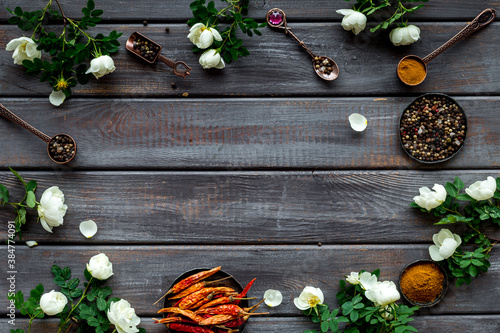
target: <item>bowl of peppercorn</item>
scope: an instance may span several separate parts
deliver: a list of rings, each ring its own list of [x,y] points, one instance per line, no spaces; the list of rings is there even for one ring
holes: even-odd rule
[[[423,259],[425,260],[418,260],[407,265],[400,274],[399,281],[399,286],[403,296],[406,301],[415,306],[422,307],[430,307],[435,305],[441,301],[445,294],[448,288],[448,278],[444,268],[433,261]]]
[[[72,137],[66,134],[59,134],[52,137],[48,143],[47,147],[47,151],[52,161],[59,164],[65,164],[73,160],[76,154],[76,143]]]
[[[465,143],[467,131],[467,122],[465,113],[461,106],[452,98],[444,94],[434,93],[430,93],[421,96],[414,100],[403,112],[400,119],[399,137],[402,148],[411,158],[421,163],[430,164],[445,162],[457,155]]]

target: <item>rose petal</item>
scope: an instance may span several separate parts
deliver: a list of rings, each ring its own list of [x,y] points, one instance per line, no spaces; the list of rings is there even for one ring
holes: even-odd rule
[[[52,91],[52,92],[49,97],[49,102],[55,106],[58,106],[62,104],[64,101],[66,97],[66,95],[61,91]]]
[[[437,261],[441,261],[445,259],[440,255],[440,253],[439,248],[435,245],[433,245],[429,247],[429,253],[431,257],[432,260]]]
[[[79,227],[80,231],[86,238],[90,238],[94,236],[96,233],[98,229],[96,223],[92,220],[88,220],[80,223]]]
[[[354,113],[349,116],[349,121],[351,126],[353,130],[360,132],[364,131],[366,129],[367,125],[367,119],[363,116],[357,113]]]
[[[26,245],[29,247],[33,247],[38,245],[39,244],[35,241],[26,241]]]
[[[279,306],[282,302],[282,294],[281,292],[277,290],[269,289],[264,294],[265,304],[269,306],[270,307],[274,307]]]
[[[452,238],[446,238],[439,249],[439,254],[445,259],[446,259],[453,255],[457,247],[457,242]]]

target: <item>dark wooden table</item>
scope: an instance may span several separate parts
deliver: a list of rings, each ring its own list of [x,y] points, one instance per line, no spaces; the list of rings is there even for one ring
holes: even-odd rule
[[[251,0],[250,16],[262,22],[271,7],[283,8],[295,33],[319,54],[331,56],[339,64],[341,75],[335,82],[324,82],[312,71],[308,56],[290,37],[263,27],[263,37],[244,38],[251,55],[221,70],[203,71],[187,37],[190,1],[95,1],[104,10],[102,31],[122,31],[121,48],[115,56],[116,72],[74,90],[74,96],[57,109],[48,102],[49,88],[12,63],[11,54],[4,50],[8,41],[21,35],[19,28],[6,24],[9,15],[2,7],[14,8],[19,1],[3,0],[0,12],[0,91],[2,104],[49,135],[65,131],[78,142],[78,157],[68,166],[58,167],[48,159],[43,141],[4,119],[0,119],[0,183],[19,189],[18,181],[6,170],[10,165],[26,178],[39,180],[38,196],[48,187],[56,184],[64,191],[69,208],[63,225],[50,234],[43,230],[32,213],[24,233],[25,240],[37,240],[40,245],[31,249],[24,245],[16,246],[17,274],[16,287],[26,292],[41,282],[50,290],[54,287],[50,265],[69,266],[79,278],[89,257],[105,251],[114,265],[115,276],[109,282],[116,296],[129,300],[149,332],[165,332],[165,328],[151,322],[160,305],[151,305],[178,275],[193,268],[221,266],[243,283],[257,277],[251,296],[261,297],[268,288],[281,290],[285,301],[268,316],[251,319],[245,332],[300,332],[313,326],[292,303],[306,284],[322,288],[328,303],[334,307],[338,280],[352,271],[381,269],[381,278],[396,281],[400,270],[411,261],[427,257],[432,235],[440,230],[433,219],[407,206],[420,187],[450,181],[458,175],[467,183],[500,174],[500,65],[499,46],[500,24],[496,22],[456,45],[430,63],[428,77],[422,85],[410,89],[398,81],[395,71],[398,60],[406,54],[428,55],[486,7],[500,8],[500,1],[434,0],[409,19],[420,27],[422,40],[408,47],[392,47],[387,33],[354,35],[343,30],[335,10],[350,5],[344,1],[319,0],[315,1]],[[443,164],[424,166],[409,159],[400,147],[397,134],[399,116],[407,104],[424,92],[441,92],[453,96],[467,112],[469,127],[467,143],[457,157]],[[421,332],[500,332],[500,252],[494,248],[491,269],[468,286],[451,287],[443,301],[433,308],[419,311],[413,324]],[[124,49],[126,38],[136,30],[162,44],[166,56],[189,63],[194,69],[187,80],[175,77],[165,65],[145,65]],[[355,111],[368,117],[368,129],[362,133],[352,131],[346,118]],[[80,221],[94,219],[100,230],[92,239],[85,239],[78,230]],[[2,270],[1,331],[7,333],[6,304],[6,268]],[[0,208],[1,242],[7,239],[7,221],[15,219],[12,209]],[[79,17],[83,1],[62,1],[68,17]],[[36,325],[36,332],[54,332],[55,320],[46,320]],[[42,8],[46,0],[32,0],[29,8]],[[1,251],[5,268],[8,251],[3,244]],[[28,322],[18,317],[16,329]]]

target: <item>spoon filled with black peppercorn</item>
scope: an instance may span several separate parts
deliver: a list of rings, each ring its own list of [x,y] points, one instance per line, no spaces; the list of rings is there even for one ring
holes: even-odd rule
[[[159,60],[163,62],[173,69],[174,74],[181,77],[185,78],[190,75],[191,68],[185,62],[181,61],[174,61],[159,53],[163,48],[157,43],[137,32],[134,32],[129,38],[126,43],[126,49],[128,50],[140,58],[152,64],[157,60]]]
[[[72,137],[66,134],[58,134],[52,137],[47,135],[30,125],[22,119],[9,110],[0,103],[0,115],[14,122],[28,130],[46,142],[47,142],[47,152],[52,161],[59,164],[65,164],[73,160],[76,154],[76,143]]]
[[[331,58],[324,56],[319,56],[315,54],[292,32],[292,29],[287,26],[286,17],[284,11],[278,8],[273,8],[267,13],[266,18],[268,25],[272,28],[280,29],[284,30],[285,34],[288,34],[298,42],[303,49],[312,57],[313,63],[313,67],[318,76],[327,81],[332,81],[336,79],[339,75],[339,69],[337,65]]]

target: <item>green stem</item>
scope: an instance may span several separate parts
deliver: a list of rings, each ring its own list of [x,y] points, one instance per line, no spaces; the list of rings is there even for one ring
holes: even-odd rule
[[[445,207],[442,208],[446,210],[446,211],[454,213],[462,217],[463,217],[463,215],[457,211],[456,210],[452,210]]]
[[[78,302],[75,306],[72,306],[72,308],[67,317],[64,321],[63,325],[61,326],[57,332],[57,333],[61,332],[63,326],[69,321],[74,310],[79,306],[83,299],[84,299],[93,279],[93,277],[91,277],[79,301]]]
[[[52,0],[50,0],[47,4],[43,10],[43,12],[38,24],[35,28],[31,37],[31,39],[33,39],[37,31],[40,27],[43,20],[47,11],[51,6],[52,2]]]

